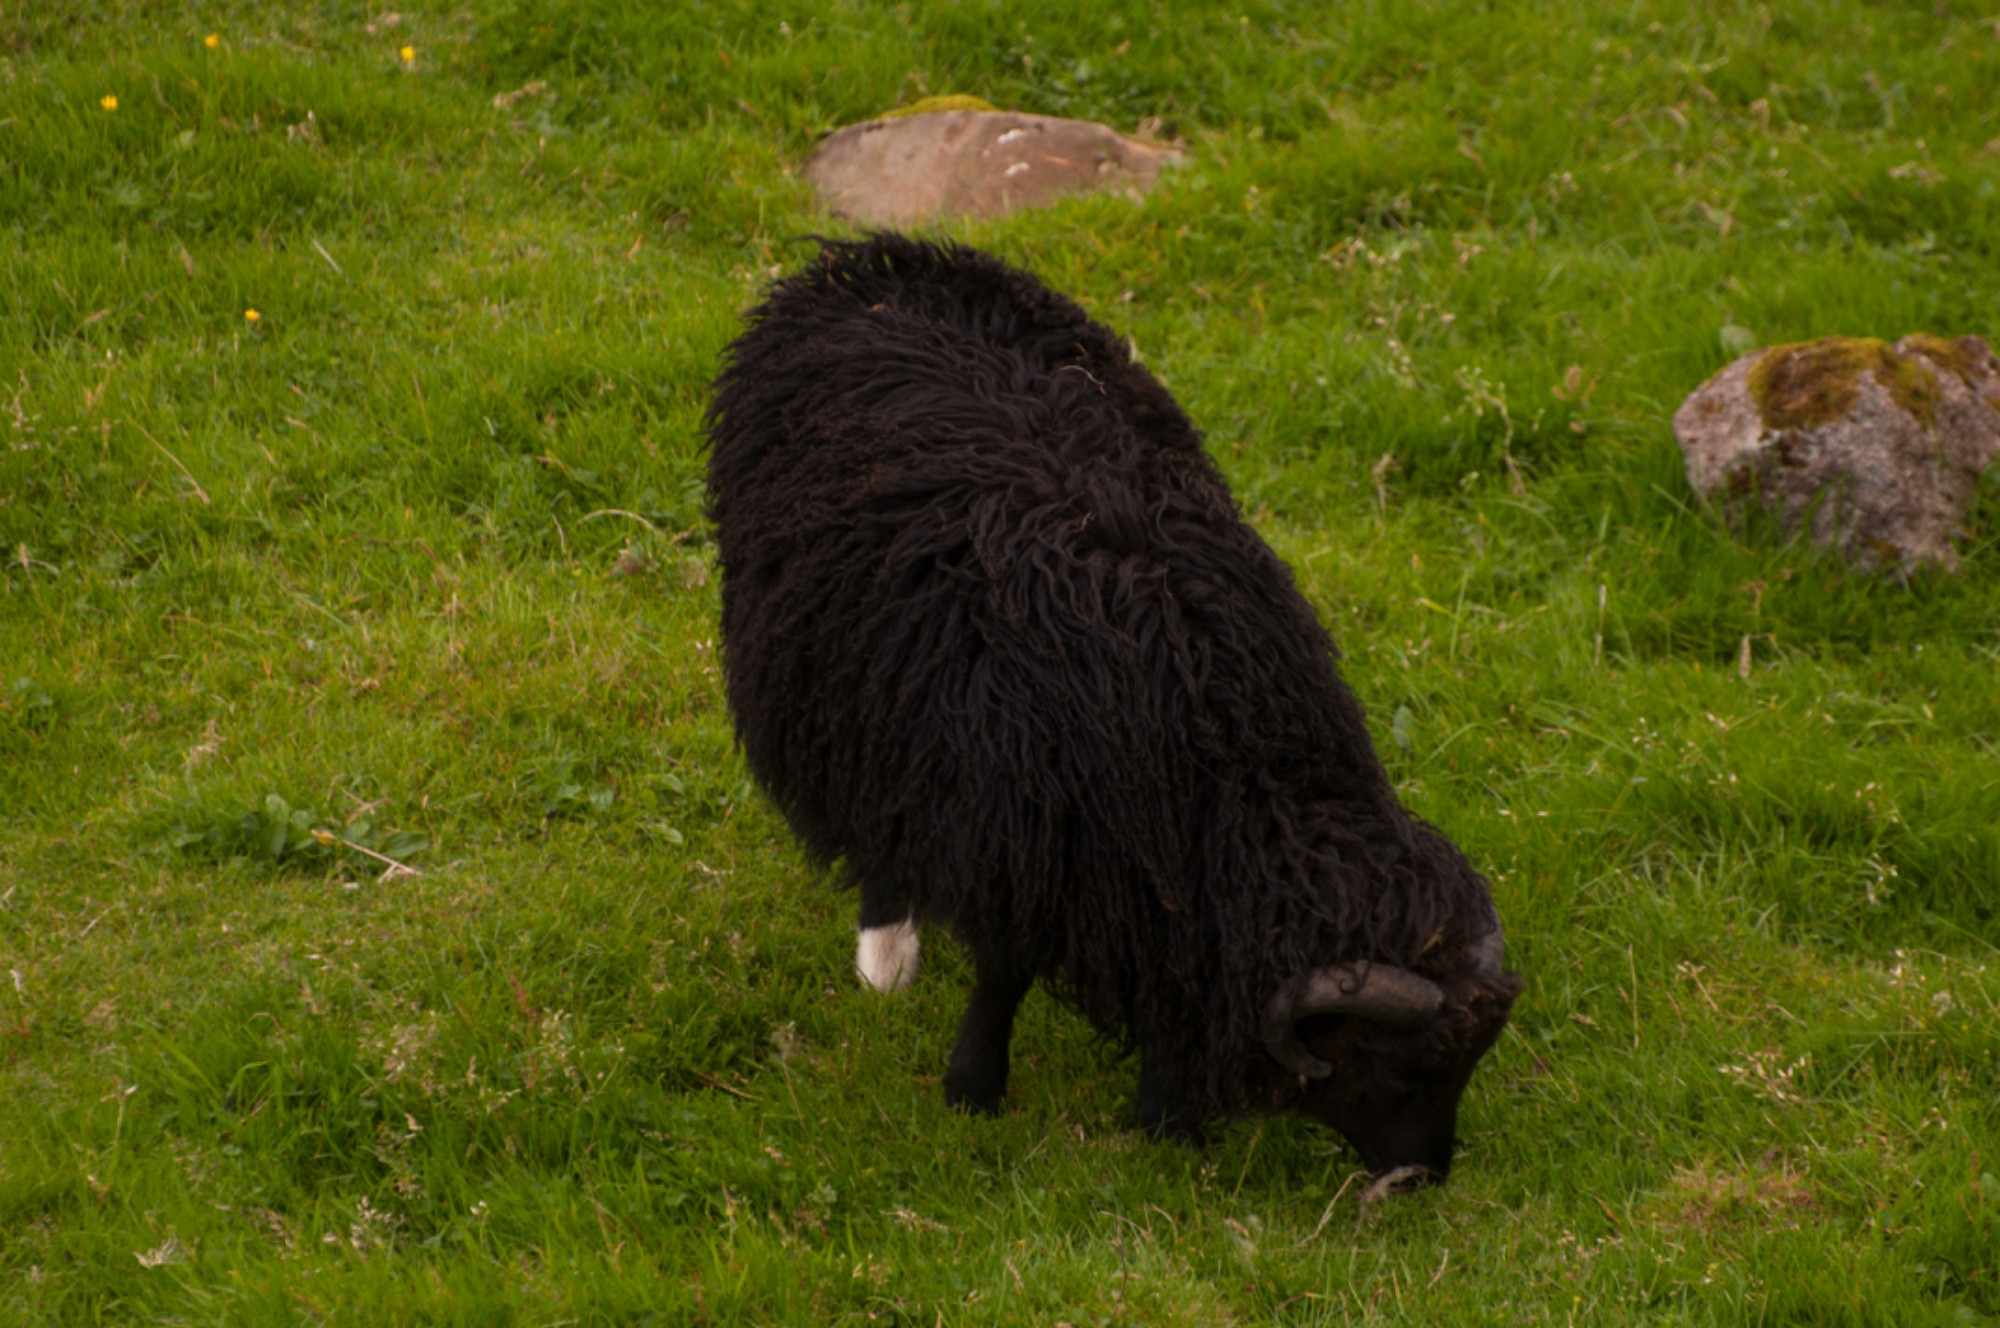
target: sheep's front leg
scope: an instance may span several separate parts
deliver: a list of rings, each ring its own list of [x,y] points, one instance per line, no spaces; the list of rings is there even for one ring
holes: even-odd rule
[[[1032,971],[1014,961],[981,955],[977,961],[977,979],[966,1009],[944,1081],[946,1103],[980,1114],[997,1115],[1008,1078],[1011,1034],[1016,1013],[1033,980]]]
[[[1152,1048],[1142,1050],[1137,1105],[1140,1126],[1157,1139],[1171,1139],[1197,1147],[1203,1143],[1202,1121],[1199,1111],[1192,1106],[1193,1096],[1181,1067],[1162,1053]]]

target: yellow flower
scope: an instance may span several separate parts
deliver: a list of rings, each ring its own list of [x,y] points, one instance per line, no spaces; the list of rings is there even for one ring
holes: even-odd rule
[[[209,49],[216,49],[219,45],[219,34],[215,33],[210,33],[204,39],[204,45]]]
[[[100,104],[105,111],[115,111],[118,106],[118,98],[114,95],[107,95],[100,99]]]
[[[407,64],[414,64],[416,53],[413,45],[405,45],[401,49],[399,53],[403,61]]]
[[[261,318],[261,314],[254,308],[245,309],[244,316],[247,322],[257,323]]]

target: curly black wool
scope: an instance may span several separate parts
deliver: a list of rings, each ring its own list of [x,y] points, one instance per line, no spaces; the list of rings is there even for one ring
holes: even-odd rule
[[[1245,521],[1186,414],[1114,334],[1029,274],[968,248],[883,234],[858,242],[823,242],[816,261],[773,287],[730,352],[710,410],[709,499],[720,548],[727,695],[750,767],[817,860],[843,859],[871,914],[948,925],[975,951],[998,939],[1109,1037],[1183,1065],[1205,1111],[1240,1110],[1260,1062],[1259,1016],[1278,983],[1330,963],[1371,958],[1425,971],[1490,925],[1487,885],[1449,842],[1398,805],[1325,631],[1284,564]]]

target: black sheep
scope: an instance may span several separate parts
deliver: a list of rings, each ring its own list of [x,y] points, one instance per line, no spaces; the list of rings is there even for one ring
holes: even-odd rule
[[[999,1107],[1015,1009],[1038,977],[1140,1060],[1139,1118],[1150,1130],[1193,1138],[1215,1113],[1297,1108],[1347,1135],[1371,1170],[1450,1167],[1456,1104],[1475,1064],[1502,1030],[1521,984],[1501,970],[1502,935],[1486,883],[1450,841],[1400,807],[1336,663],[1336,648],[1281,561],[1245,521],[1185,413],[1112,333],[1028,274],[967,248],[882,234],[861,242],[823,242],[817,261],[773,287],[730,352],[710,409],[709,500],[719,542],[727,693],[749,766],[817,861],[843,860],[861,895],[859,967],[875,987],[894,988],[915,972],[917,927],[948,924],[976,961],[977,978],[944,1082],[947,1101],[984,1112]]]

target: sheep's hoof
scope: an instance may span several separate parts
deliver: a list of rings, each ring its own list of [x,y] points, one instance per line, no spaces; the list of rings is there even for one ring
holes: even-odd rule
[[[944,1097],[948,1106],[978,1116],[992,1117],[1000,1114],[1004,1095],[1003,1091],[981,1092],[951,1075],[947,1075],[944,1085]]]
[[[1173,1118],[1162,1118],[1151,1120],[1141,1119],[1141,1127],[1149,1137],[1158,1142],[1178,1144],[1197,1149],[1205,1148],[1205,1132],[1199,1122]]]
[[[1150,1095],[1142,1089],[1137,1113],[1139,1126],[1154,1141],[1178,1143],[1199,1149],[1205,1146],[1205,1134],[1200,1116],[1180,1105],[1150,1100]]]

